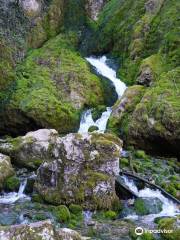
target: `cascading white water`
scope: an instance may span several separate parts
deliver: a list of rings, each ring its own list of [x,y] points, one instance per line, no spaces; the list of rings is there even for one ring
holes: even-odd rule
[[[82,133],[87,133],[89,128],[92,126],[94,126],[98,127],[98,131],[96,132],[104,133],[106,129],[107,123],[112,111],[110,107],[107,107],[105,112],[103,112],[100,118],[95,121],[93,120],[91,111],[90,109],[86,111],[82,114],[80,125],[79,131],[77,132]]]
[[[93,212],[92,212],[88,210],[87,211],[83,211],[84,220],[85,224],[89,223],[92,219]]]
[[[152,222],[155,218],[164,216],[168,216],[172,217],[175,216],[180,213],[178,206],[171,201],[167,198],[158,190],[154,190],[147,187],[139,191],[138,190],[133,180],[129,180],[126,176],[124,176],[122,177],[127,187],[128,186],[138,197],[145,198],[158,198],[162,203],[162,210],[160,213],[156,214],[152,214],[145,216],[143,216],[143,219],[147,222]],[[125,218],[136,219],[138,219],[138,216],[132,215],[130,215]]]
[[[91,65],[95,67],[97,72],[103,76],[109,79],[114,85],[119,98],[121,97],[126,89],[126,85],[119,79],[116,76],[116,72],[106,64],[107,60],[106,56],[103,56],[98,58],[92,57],[86,58],[86,59]],[[92,126],[94,126],[98,127],[98,131],[96,132],[104,133],[106,129],[107,123],[112,111],[113,110],[109,107],[107,107],[105,112],[103,112],[101,116],[98,120],[94,121],[92,117],[91,109],[88,110],[83,113],[81,118],[80,127],[78,132],[81,133],[87,133],[89,128]]]
[[[126,85],[121,80],[116,77],[116,71],[111,68],[107,65],[107,57],[105,56],[103,56],[99,58],[91,57],[86,58],[86,59],[91,65],[95,67],[98,73],[112,81],[114,85],[119,98],[121,97],[126,89]]]
[[[27,179],[23,179],[20,184],[19,191],[17,192],[4,193],[3,195],[0,195],[0,204],[10,204],[14,203],[20,199],[26,198],[24,199],[29,199],[29,197],[27,197],[24,193],[25,188],[27,183]]]

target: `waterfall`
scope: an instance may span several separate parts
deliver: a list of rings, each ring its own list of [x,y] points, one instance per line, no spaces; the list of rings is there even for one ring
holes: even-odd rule
[[[17,192],[3,193],[5,194],[0,195],[0,204],[10,204],[14,203],[20,199],[29,199],[29,197],[27,197],[24,193],[24,191],[26,187],[27,183],[27,179],[22,179],[20,184],[19,191]]]
[[[82,133],[87,133],[89,128],[92,126],[94,126],[98,127],[98,128],[97,132],[102,133],[104,133],[106,129],[107,123],[112,111],[110,107],[107,107],[105,112],[103,112],[100,118],[95,121],[94,121],[92,117],[92,113],[90,109],[86,111],[82,114],[80,125],[79,131],[77,132]]]
[[[119,79],[116,76],[116,71],[109,67],[106,62],[107,62],[107,60],[106,56],[103,56],[99,58],[91,57],[86,58],[86,59],[91,65],[95,67],[97,72],[103,76],[109,79],[114,85],[119,98],[121,97],[126,89],[126,85]],[[82,133],[87,133],[89,128],[92,126],[94,126],[98,127],[98,128],[97,132],[104,133],[106,129],[107,123],[112,111],[113,110],[109,107],[107,107],[105,112],[103,112],[100,118],[95,121],[93,120],[92,116],[91,109],[86,110],[82,115],[81,118],[79,131],[77,132]]]
[[[105,56],[103,56],[99,58],[91,57],[86,58],[86,59],[91,65],[95,67],[97,72],[103,76],[109,79],[114,85],[119,98],[121,97],[126,89],[126,85],[121,80],[116,77],[116,71],[111,68],[107,65],[107,57]]]
[[[146,222],[152,222],[155,218],[160,217],[168,216],[171,217],[175,216],[180,213],[178,206],[172,202],[172,201],[167,198],[158,190],[154,190],[147,187],[146,187],[143,189],[138,191],[137,187],[134,182],[133,180],[129,180],[126,176],[123,176],[122,178],[127,186],[135,193],[139,196],[137,197],[146,198],[158,198],[162,203],[162,210],[160,213],[156,214],[151,214],[143,217]],[[125,218],[135,219],[139,217],[134,215],[130,215]]]

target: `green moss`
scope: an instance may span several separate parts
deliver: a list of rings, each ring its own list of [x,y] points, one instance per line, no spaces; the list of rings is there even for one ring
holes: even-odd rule
[[[73,132],[77,130],[79,123],[80,113],[85,106],[93,107],[103,103],[104,99],[103,95],[103,91],[101,87],[101,80],[91,73],[85,60],[78,54],[73,46],[74,42],[74,38],[62,35],[60,35],[49,41],[41,48],[29,52],[29,53],[25,61],[17,67],[17,74],[16,85],[8,102],[8,106],[4,105],[10,109],[18,109],[42,127],[48,127],[55,128],[62,133]]]
[[[54,210],[54,214],[58,221],[61,222],[65,223],[69,222],[69,221],[71,217],[71,215],[68,208],[64,205],[59,205],[61,206],[57,206]]]
[[[106,106],[102,105],[101,105],[99,106],[98,106],[92,110],[92,117],[94,121],[95,121],[101,117],[102,113],[106,110]]]
[[[106,211],[105,214],[104,212],[105,218],[113,220],[115,220],[117,216],[117,213],[113,211],[109,210],[110,211]]]
[[[137,214],[142,215],[147,215],[149,212],[146,206],[145,205],[145,201],[144,203],[143,199],[137,199],[135,202],[134,207]]]
[[[163,218],[165,219],[161,219],[158,224],[159,229],[169,230],[173,230],[173,232],[168,234],[169,233],[166,233],[162,234],[163,239],[168,240],[176,240],[178,239],[180,234],[180,230],[178,226],[177,219],[173,218]]]
[[[108,175],[98,172],[92,171],[88,171],[87,173],[88,179],[87,183],[86,181],[87,186],[92,188],[99,182],[103,181],[107,181],[109,177]]]
[[[88,132],[93,132],[98,130],[100,129],[96,126],[91,126],[88,130]]]
[[[129,132],[129,125],[131,121],[131,115],[133,112],[136,106],[141,100],[145,91],[145,89],[143,86],[135,85],[130,87],[125,91],[125,92],[121,99],[117,101],[113,108],[113,111],[108,122],[108,126],[107,126],[109,130],[121,137],[125,140]],[[123,111],[119,111],[119,109],[122,104],[124,106],[124,110]],[[124,105],[124,99],[128,99],[128,100]]]
[[[121,168],[125,167],[128,167],[129,165],[129,160],[126,158],[120,158],[120,162],[119,160],[120,164],[120,168],[123,167]]]
[[[148,157],[144,151],[142,150],[138,150],[136,151],[135,152],[135,157],[139,158],[140,159],[146,159],[144,160],[148,159]]]
[[[71,213],[76,215],[81,214],[82,214],[82,207],[80,205],[72,204],[69,206],[69,209]]]
[[[4,184],[5,188],[9,191],[18,191],[20,183],[19,177],[18,179],[16,176],[11,176],[13,177],[10,177],[6,179]]]
[[[156,240],[156,238],[152,235],[154,234],[149,233],[145,233],[140,236],[137,236],[135,233],[135,229],[131,230],[130,231],[130,236],[132,240]]]
[[[39,203],[43,203],[44,201],[40,194],[34,193],[32,196],[32,201],[35,202]]]

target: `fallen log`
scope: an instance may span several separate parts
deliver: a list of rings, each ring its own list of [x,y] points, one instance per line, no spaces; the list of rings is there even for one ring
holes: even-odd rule
[[[115,187],[116,193],[119,198],[119,199],[124,200],[133,199],[131,198],[136,198],[138,197],[136,193],[135,193],[130,189],[129,188],[129,187],[124,184],[120,176],[116,178]]]
[[[160,190],[162,194],[166,196],[167,198],[171,200],[175,203],[180,205],[180,200],[177,199],[173,196],[164,190],[164,189],[157,185],[153,183],[152,183],[145,179],[135,174],[121,170],[119,174],[122,175],[124,175],[140,180],[138,181],[142,181],[153,188],[156,189]]]

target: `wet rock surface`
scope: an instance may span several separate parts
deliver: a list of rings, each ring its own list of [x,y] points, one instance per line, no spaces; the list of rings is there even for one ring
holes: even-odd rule
[[[92,209],[101,208],[110,208],[117,199],[115,192],[115,175],[118,174],[118,167],[119,155],[121,147],[121,142],[116,138],[111,135],[105,134],[87,134],[83,135],[77,134],[70,134],[66,136],[58,139],[60,147],[52,148],[52,152],[56,157],[56,159],[49,162],[45,161],[38,170],[37,181],[35,185],[35,188],[45,201],[55,204],[65,204],[76,203],[81,204],[86,208]]]
[[[10,139],[0,144],[1,151],[8,153],[12,158],[14,163],[22,167],[37,169],[39,167],[37,174],[37,180],[35,184],[35,188],[45,201],[54,204],[62,204],[79,203],[86,207],[94,209],[99,208],[110,208],[117,199],[115,191],[115,177],[119,171],[119,160],[122,143],[120,139],[110,134],[100,134],[96,133],[86,134],[69,134],[64,137],[59,137],[57,131],[52,129],[41,129],[37,131],[28,133],[24,136],[13,139]]]
[[[15,172],[11,164],[10,157],[2,154],[0,152],[0,188],[1,190],[6,179],[14,174]]]
[[[99,13],[107,1],[108,0],[88,0],[86,5],[86,9],[88,14],[93,20],[97,20],[98,16]]]
[[[81,236],[75,231],[68,229],[64,228],[64,229],[55,230],[51,222],[52,221],[47,220],[46,221],[38,222],[27,225],[28,224],[17,225],[13,225],[9,227],[0,227],[0,234],[1,240],[8,240],[17,239],[22,240],[26,239],[31,240],[29,239],[38,240],[42,240],[46,239],[53,240],[82,240]]]
[[[34,132],[30,132],[25,135],[25,136],[7,140],[6,142],[0,143],[0,149],[4,152],[5,152],[11,156],[12,156],[13,160],[14,163],[21,166],[22,167],[33,168],[37,169],[42,162],[46,160],[50,160],[51,159],[50,154],[51,154],[48,150],[50,145],[55,144],[57,140],[58,136],[58,132],[56,130],[42,129]]]

